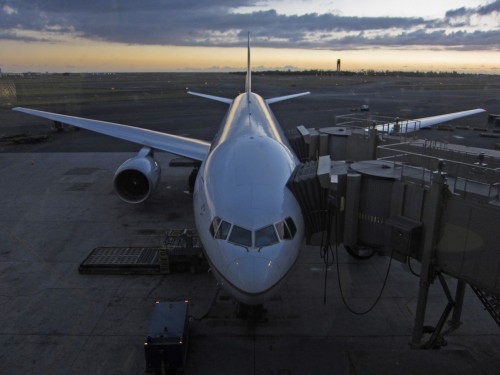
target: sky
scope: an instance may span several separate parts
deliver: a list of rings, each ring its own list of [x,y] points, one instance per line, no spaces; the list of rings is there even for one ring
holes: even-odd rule
[[[342,69],[353,71],[370,70],[451,71],[500,74],[500,0],[279,0],[0,0],[0,67],[3,72],[91,72],[226,71],[243,70],[246,64],[246,37],[250,31],[252,50],[252,65],[254,69],[335,69],[337,59],[341,59]]]

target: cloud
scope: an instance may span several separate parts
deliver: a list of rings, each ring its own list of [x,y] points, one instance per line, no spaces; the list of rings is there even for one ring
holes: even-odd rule
[[[445,15],[446,18],[461,17],[465,16],[480,15],[484,16],[485,15],[489,15],[493,13],[500,13],[500,0],[497,0],[492,3],[474,8],[469,8],[463,7],[456,9],[447,11]]]
[[[439,30],[428,32],[421,30],[417,30],[413,32],[405,32],[395,35],[382,35],[369,39],[361,35],[346,37],[337,41],[338,45],[336,49],[344,49],[348,48],[355,49],[361,49],[370,46],[390,46],[396,48],[402,48],[407,46],[420,47],[443,48],[454,50],[480,50],[485,49],[485,46],[491,46],[497,44],[500,39],[500,30],[488,31],[478,31],[470,32],[458,31],[449,33],[443,30]]]
[[[3,5],[2,10],[2,12],[8,15],[11,15],[17,13],[17,10],[8,5]]]
[[[51,42],[49,39],[45,38],[41,38],[40,36],[36,37],[33,36],[23,35],[21,33],[17,33],[14,31],[7,31],[3,30],[1,31],[0,32],[0,39],[7,40],[21,41],[28,42],[41,42],[39,41],[47,42]]]
[[[352,17],[329,13],[324,14],[282,15],[273,10],[240,13],[232,11],[241,7],[252,8],[260,4],[258,0],[147,0],[140,2],[129,0],[96,0],[78,1],[56,0],[5,0],[0,17],[0,38],[9,39],[34,40],[38,32],[44,40],[49,35],[66,33],[85,39],[131,44],[194,46],[241,46],[248,29],[252,34],[252,44],[256,46],[280,48],[354,49],[379,47],[430,46],[467,50],[474,49],[487,49],[500,50],[498,28],[473,27],[473,19],[498,15],[500,0],[475,8],[462,8],[449,10],[443,19],[426,19],[415,17]]]
[[[477,11],[478,14],[484,15],[494,13],[500,13],[500,0],[497,0],[492,3],[478,8]]]

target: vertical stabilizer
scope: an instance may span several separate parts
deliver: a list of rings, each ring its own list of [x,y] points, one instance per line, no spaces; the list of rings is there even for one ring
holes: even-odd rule
[[[248,32],[248,40],[247,49],[248,53],[247,60],[247,65],[246,84],[246,90],[245,90],[247,94],[251,92],[251,75],[250,56],[250,32]]]

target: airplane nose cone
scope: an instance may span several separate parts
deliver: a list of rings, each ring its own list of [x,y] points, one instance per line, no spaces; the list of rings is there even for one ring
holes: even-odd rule
[[[237,288],[246,293],[257,294],[264,292],[274,286],[280,279],[280,272],[279,267],[275,262],[265,258],[259,257],[246,257],[235,260],[228,266],[227,273],[227,277]]]

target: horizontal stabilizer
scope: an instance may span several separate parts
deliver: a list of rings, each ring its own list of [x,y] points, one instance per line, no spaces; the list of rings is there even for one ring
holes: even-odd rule
[[[203,161],[208,153],[210,147],[210,143],[203,141],[136,127],[114,123],[46,112],[42,111],[17,107],[12,110],[48,119],[110,136],[135,143],[155,149],[172,153],[181,156],[196,160]]]
[[[191,95],[197,96],[209,99],[216,101],[222,102],[228,104],[232,104],[233,100],[231,99],[221,97],[210,95],[199,93],[190,91],[186,92]]]
[[[294,94],[290,95],[271,98],[265,100],[267,104],[272,104],[278,102],[283,101],[310,94],[310,92],[304,92],[302,93]]]

